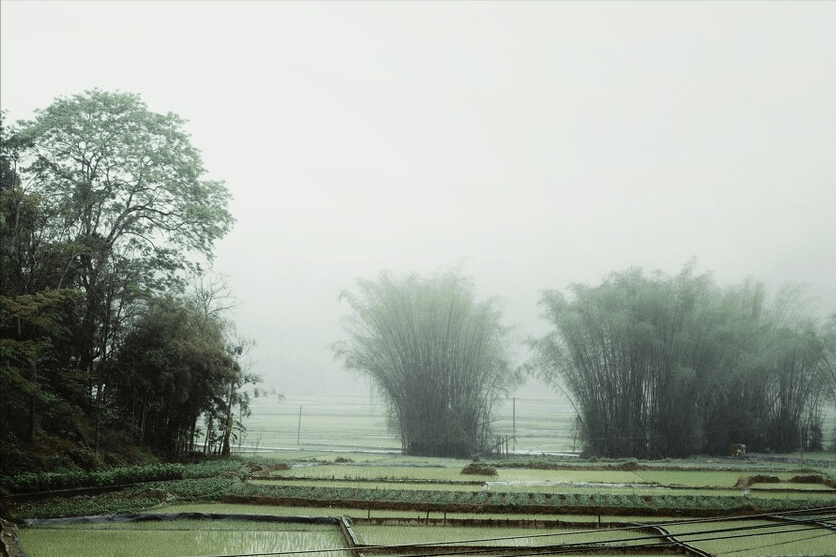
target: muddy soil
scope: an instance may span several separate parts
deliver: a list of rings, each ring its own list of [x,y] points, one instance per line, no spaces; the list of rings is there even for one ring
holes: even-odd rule
[[[14,524],[4,519],[0,519],[0,556],[5,557],[22,557],[23,553],[20,549],[17,543],[17,538]]]

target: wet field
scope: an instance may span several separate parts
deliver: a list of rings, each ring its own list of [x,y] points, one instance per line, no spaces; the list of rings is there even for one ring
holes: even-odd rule
[[[352,450],[401,453],[400,437],[389,428],[385,406],[377,397],[354,395],[292,395],[279,402],[276,397],[265,397],[253,400],[251,416],[243,420],[247,432],[236,441],[235,450],[240,453],[259,453],[290,449],[343,451]],[[506,398],[496,408],[493,426],[497,444],[505,451],[521,454],[558,454],[579,452],[580,445],[574,434],[574,412],[570,404],[555,394],[545,393],[539,396],[533,395]]]

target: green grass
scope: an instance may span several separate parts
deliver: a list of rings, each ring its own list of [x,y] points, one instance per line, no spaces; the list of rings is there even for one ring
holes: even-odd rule
[[[274,471],[272,475],[278,477],[284,477],[291,476],[296,477],[342,479],[399,479],[404,480],[413,479],[457,481],[479,480],[481,477],[462,475],[460,472],[465,463],[461,463],[457,466],[420,466],[404,465],[398,466],[376,465],[353,465],[327,464],[307,466],[286,470]]]
[[[540,530],[519,528],[491,528],[415,526],[396,528],[385,526],[367,526],[363,525],[354,527],[366,544],[383,545],[438,543],[464,543],[489,546],[515,546],[530,547],[546,545],[578,543],[609,542],[640,536],[635,532],[620,530],[581,530],[544,532]]]
[[[69,557],[117,555],[125,557],[163,557],[306,551],[306,555],[348,557],[347,552],[326,553],[314,551],[342,547],[343,542],[336,528],[328,526],[242,521],[183,520],[160,522],[80,524],[21,529],[21,548],[31,557],[58,555]],[[521,528],[412,526],[402,527],[355,525],[355,530],[363,543],[375,545],[446,543],[492,546],[512,546],[531,547],[551,544],[618,543],[648,536],[635,530],[619,529],[598,529],[594,517],[563,515],[557,518],[574,522],[587,521],[591,529],[580,529],[575,525],[568,528],[548,531]],[[823,530],[760,520],[702,521],[664,522],[664,526],[681,540],[715,555],[771,556],[832,555],[834,535]],[[205,504],[167,507],[164,512],[252,512],[281,514],[289,509]],[[647,517],[619,517],[619,522],[655,522]],[[744,530],[751,527],[761,527],[757,530]]]
[[[342,546],[342,538],[337,528],[313,525],[296,525],[239,521],[184,521],[126,523],[76,524],[61,526],[26,528],[20,530],[20,546],[29,557],[61,555],[65,557],[93,557],[118,555],[122,557],[175,557],[187,555],[227,555],[338,548]],[[312,552],[305,555],[349,557],[348,552]]]
[[[695,487],[733,487],[741,477],[748,475],[739,471],[707,470],[640,470],[635,473],[643,481],[665,485],[681,485]]]
[[[836,496],[836,490],[827,487],[821,484],[813,483],[802,483],[782,482],[780,483],[754,483],[751,487],[760,490],[795,490],[804,491],[819,490],[828,491],[832,496]]]
[[[310,505],[321,505],[346,499],[363,508],[379,507],[382,502],[413,504],[419,512],[439,510],[439,505],[452,504],[503,508],[506,513],[535,506],[547,514],[552,507],[592,506],[655,509],[718,509],[724,510],[750,505],[767,509],[806,507],[836,501],[836,489],[816,493],[817,484],[797,484],[769,483],[755,484],[752,489],[731,489],[738,479],[751,474],[725,470],[661,469],[662,462],[633,472],[596,464],[590,469],[583,469],[576,463],[561,469],[498,468],[498,476],[472,476],[459,474],[466,461],[447,459],[423,459],[377,456],[375,461],[339,464],[309,459],[303,466],[275,473],[268,479],[254,479],[246,483],[228,472],[236,470],[243,475],[250,469],[245,460],[238,459],[183,467],[182,472],[188,479],[151,483],[126,490],[93,497],[62,498],[46,504],[19,505],[9,513],[12,518],[85,515],[143,511],[165,504],[221,501],[225,497],[280,497],[311,501]],[[788,469],[771,474],[785,480],[791,478],[800,471]]]
[[[818,528],[811,528],[768,521],[746,520],[720,521],[708,523],[686,524],[666,526],[669,531],[683,541],[715,555],[756,556],[792,556],[833,555],[833,549],[836,544],[836,533]],[[724,528],[761,527],[754,530],[734,532],[722,532]]]
[[[770,490],[754,490],[733,489],[738,480],[752,474],[738,470],[692,469],[641,469],[634,472],[608,468],[581,469],[577,463],[561,469],[498,468],[498,476],[471,476],[459,474],[463,462],[446,459],[427,459],[422,463],[413,459],[407,463],[391,457],[384,460],[344,464],[318,463],[290,470],[275,472],[272,480],[252,480],[255,484],[265,486],[340,488],[359,490],[373,489],[436,492],[481,492],[486,486],[495,494],[525,493],[554,495],[572,493],[618,497],[639,496],[676,496],[725,497],[737,500],[745,496],[755,499],[826,499],[836,497],[836,489],[819,494],[811,491],[824,487],[816,484],[757,483],[754,488],[766,487]],[[769,474],[787,481],[799,473],[797,469]],[[803,485],[803,493],[793,493],[787,490]],[[618,499],[612,499],[614,506]]]

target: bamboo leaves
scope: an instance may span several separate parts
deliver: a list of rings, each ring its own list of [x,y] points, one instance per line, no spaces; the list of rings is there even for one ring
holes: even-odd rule
[[[343,292],[341,299],[349,304],[352,314],[347,318],[345,328],[349,339],[334,345],[335,356],[348,367],[367,374],[375,381],[390,403],[394,422],[400,431],[406,453],[427,455],[468,456],[485,449],[490,437],[489,431],[490,413],[497,395],[513,384],[518,377],[509,369],[507,331],[501,324],[501,315],[492,300],[476,301],[471,282],[451,272],[427,280],[415,275],[398,278],[383,273],[377,281],[358,281],[356,292]]]
[[[782,289],[772,304],[767,303],[763,286],[750,282],[724,291],[713,284],[709,275],[696,276],[689,265],[676,277],[648,276],[636,269],[610,275],[600,286],[573,285],[571,302],[558,292],[546,292],[541,300],[545,318],[555,327],[552,333],[534,343],[538,356],[531,369],[550,384],[566,385],[578,412],[583,436],[591,453],[611,457],[626,456],[639,457],[682,456],[698,451],[726,453],[729,443],[743,443],[756,450],[790,451],[800,446],[804,429],[820,427],[821,385],[827,364],[826,345],[804,310],[803,292],[796,288]]]

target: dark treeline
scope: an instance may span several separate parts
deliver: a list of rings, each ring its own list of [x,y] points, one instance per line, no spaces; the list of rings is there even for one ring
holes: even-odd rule
[[[190,450],[202,417],[208,420],[213,448],[229,445],[234,410],[247,407],[241,386],[256,379],[238,364],[242,345],[223,313],[230,293],[202,270],[212,257],[214,243],[228,232],[234,221],[227,208],[231,196],[222,182],[203,180],[204,166],[176,115],[151,113],[137,95],[93,91],[57,101],[12,128],[2,121],[0,204],[0,338],[1,362],[0,445],[2,471],[79,465],[89,467],[137,457],[137,446],[172,459]]]
[[[728,454],[730,443],[744,443],[748,450],[786,452],[801,449],[823,448],[822,411],[827,396],[832,396],[834,383],[834,317],[823,327],[810,315],[801,288],[786,287],[770,298],[763,284],[751,280],[730,288],[720,288],[708,274],[696,275],[690,265],[677,276],[647,275],[637,269],[612,274],[598,286],[571,285],[569,298],[558,292],[546,292],[541,299],[545,318],[554,326],[551,334],[535,342],[538,357],[533,369],[548,383],[566,389],[577,410],[579,431],[589,454],[610,457],[632,457],[647,458],[688,455],[693,453]]]

